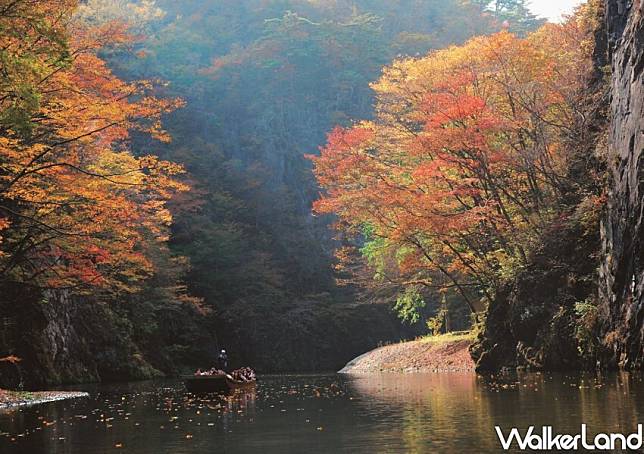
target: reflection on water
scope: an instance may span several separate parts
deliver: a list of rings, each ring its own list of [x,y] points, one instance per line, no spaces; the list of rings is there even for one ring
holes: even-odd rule
[[[295,452],[500,452],[500,446],[494,431],[495,424],[504,428],[552,425],[559,432],[577,433],[582,422],[588,424],[591,432],[632,432],[644,419],[644,383],[641,376],[617,374],[596,377],[535,374],[511,375],[483,378],[469,373],[455,374],[385,374],[362,376],[312,375],[261,377],[257,392],[227,396],[194,396],[186,392],[180,382],[172,381],[90,386],[84,388],[92,395],[89,399],[61,402],[0,414],[0,453],[105,453],[120,449],[131,453]]]
[[[410,375],[404,377],[387,375],[366,376],[352,381],[349,386],[363,396],[372,396],[365,409],[375,416],[390,408],[397,408],[400,412],[399,423],[391,428],[399,430],[399,442],[408,452],[456,452],[467,449],[471,452],[499,452],[500,445],[495,435],[494,426],[501,426],[506,434],[511,427],[526,429],[530,426],[552,425],[558,433],[578,433],[582,423],[588,424],[590,434],[601,432],[633,432],[639,423],[644,423],[644,382],[641,376],[623,373],[603,376],[574,376],[543,374],[516,374],[487,377],[465,374]],[[396,433],[392,431],[389,436],[395,437]]]

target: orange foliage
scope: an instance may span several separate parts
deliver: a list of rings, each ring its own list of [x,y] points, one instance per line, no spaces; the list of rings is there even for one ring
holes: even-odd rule
[[[31,71],[36,77],[23,83],[31,83],[36,96],[22,124],[6,119],[0,126],[0,226],[4,239],[0,261],[0,278],[52,288],[97,286],[114,291],[130,291],[153,270],[142,245],[146,238],[161,242],[167,239],[166,229],[172,219],[164,204],[174,193],[188,189],[172,178],[183,171],[179,165],[163,161],[154,156],[134,157],[127,146],[131,130],[144,132],[161,141],[171,140],[161,125],[161,116],[182,105],[181,100],[156,98],[151,94],[155,84],[150,81],[124,82],[114,75],[97,53],[104,47],[127,44],[132,38],[123,24],[113,23],[90,28],[71,20],[76,1],[58,1],[28,2],[18,1],[15,19],[4,30],[16,29],[23,22],[42,21],[47,27],[24,27],[25,36],[3,36],[3,45],[12,56],[23,56],[34,41],[43,46],[42,52],[34,53]],[[0,110],[6,112],[16,105],[21,88],[18,82],[9,79],[1,84]]]
[[[478,295],[489,298],[503,276],[522,265],[535,240],[558,212],[560,196],[566,187],[567,154],[561,142],[579,114],[577,109],[583,80],[590,70],[590,53],[582,44],[590,32],[574,19],[564,25],[550,25],[523,40],[507,32],[472,39],[461,47],[454,46],[419,59],[401,60],[386,68],[381,79],[372,85],[377,94],[376,119],[347,129],[335,128],[319,157],[312,157],[317,178],[325,192],[314,205],[315,212],[338,214],[340,228],[363,237],[367,244],[364,250],[371,264],[379,267],[378,275],[398,282],[441,286],[458,290],[468,298],[472,309],[479,309]],[[393,260],[383,260],[382,255],[389,255]]]

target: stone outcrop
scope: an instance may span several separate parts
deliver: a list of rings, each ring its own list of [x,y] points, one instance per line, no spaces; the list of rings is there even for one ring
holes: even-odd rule
[[[586,368],[589,359],[582,356],[578,347],[576,327],[576,304],[587,300],[596,294],[596,261],[591,254],[599,249],[599,239],[597,234],[586,234],[578,224],[576,228],[553,226],[552,231],[544,237],[541,248],[532,255],[530,266],[503,287],[489,306],[486,317],[485,327],[470,349],[478,371],[495,371],[505,368],[523,368],[556,370]]]
[[[169,314],[151,314],[148,306],[138,302],[105,303],[92,296],[72,296],[68,291],[49,291],[42,293],[33,288],[0,288],[3,299],[0,303],[0,358],[11,355],[20,358],[19,362],[0,362],[0,388],[16,389],[20,388],[31,389],[66,383],[143,379],[174,373],[184,364],[205,362],[204,357],[215,351],[214,343],[208,348],[209,335],[202,326],[195,327],[196,317],[189,308],[178,305]],[[151,321],[146,325],[132,323],[143,315]],[[191,344],[181,337],[188,333]],[[182,348],[187,352],[181,356]]]
[[[626,368],[641,368],[644,364],[644,10],[644,0],[607,0],[607,13],[608,53],[611,60],[612,73],[611,84],[611,119],[608,156],[609,180],[608,205],[602,224],[603,260],[601,268],[600,289],[601,300],[602,340],[607,352],[604,359],[605,365]]]

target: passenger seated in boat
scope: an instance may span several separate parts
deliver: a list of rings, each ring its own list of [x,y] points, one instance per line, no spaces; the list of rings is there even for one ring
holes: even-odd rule
[[[232,372],[231,375],[233,379],[240,381],[248,382],[255,381],[256,378],[254,370],[248,367],[243,368],[239,369]]]
[[[222,375],[226,375],[226,372],[218,369],[214,367],[210,369],[203,371],[201,369],[197,369],[197,371],[193,374],[196,376],[211,376]]]

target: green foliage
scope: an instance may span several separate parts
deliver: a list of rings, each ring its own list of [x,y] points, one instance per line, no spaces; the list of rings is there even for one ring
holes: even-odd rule
[[[529,8],[529,0],[475,0],[473,1],[487,12],[491,14],[507,28],[512,32],[520,34],[525,34],[543,25],[546,21],[532,14]]]
[[[387,248],[386,239],[373,236],[373,229],[369,224],[364,224],[362,234],[364,239],[364,243],[360,250],[360,252],[371,268],[375,270],[374,280],[383,281],[385,277],[385,258],[386,256],[382,251]]]
[[[69,67],[71,60],[67,31],[65,25],[66,18],[62,17],[57,21],[46,20],[50,13],[46,5],[36,5],[26,1],[14,1],[0,3],[0,34],[3,44],[0,48],[0,66],[2,73],[0,80],[0,99],[3,103],[3,108],[0,112],[0,131],[11,130],[26,137],[30,134],[35,113],[39,110],[41,97],[40,86],[43,80],[53,71]],[[61,5],[61,10],[71,14],[71,7],[65,10]]]
[[[427,326],[432,334],[434,336],[438,335],[447,331],[447,325],[449,313],[447,301],[443,295],[438,311],[434,317],[432,317],[427,320]]]
[[[578,344],[578,351],[582,357],[590,358],[596,353],[599,346],[598,340],[596,336],[598,319],[598,307],[592,297],[586,300],[575,304],[575,334]]]
[[[415,288],[406,288],[403,293],[398,296],[394,309],[396,310],[400,319],[408,323],[413,324],[417,323],[421,317],[421,310],[426,307],[426,303],[421,293]]]

